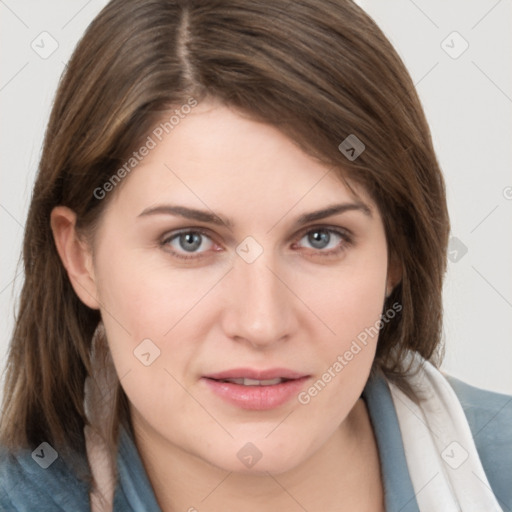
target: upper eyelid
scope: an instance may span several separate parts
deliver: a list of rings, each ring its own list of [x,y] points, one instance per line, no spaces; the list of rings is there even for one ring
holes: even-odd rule
[[[211,237],[208,229],[199,227],[193,227],[189,228],[179,228],[175,230],[167,232],[163,235],[162,239],[163,241],[167,240],[172,239],[182,234],[191,233],[200,233],[207,236]]]
[[[326,224],[315,224],[317,225],[312,225],[299,230],[296,236],[305,234],[311,231],[316,229],[321,230],[325,230],[334,232],[338,232],[345,233],[351,236],[353,235],[352,231],[347,228],[341,226],[337,226]]]
[[[316,229],[321,229],[343,235],[348,239],[352,240],[354,235],[352,231],[344,227],[325,224],[316,224],[314,225],[304,227],[287,239],[287,243],[297,239],[299,240],[304,237],[308,233]],[[191,233],[199,233],[208,237],[213,243],[217,243],[215,240],[215,236],[212,236],[210,229],[202,227],[186,227],[184,228],[179,228],[166,234],[162,238],[162,243],[167,243],[182,234]]]
[[[323,229],[333,231],[340,231],[345,232],[348,234],[352,234],[351,230],[345,227],[326,224],[317,224],[319,223],[304,227],[298,230],[291,238],[295,237],[301,234],[307,233],[312,230],[317,229]],[[163,236],[163,238],[170,238],[178,235],[184,233],[197,232],[208,235],[212,233],[210,229],[206,227],[200,226],[191,226],[189,227],[177,228],[173,230],[166,232]]]
[[[288,243],[294,240],[298,241],[304,237],[308,233],[315,230],[325,230],[340,236],[347,242],[349,241],[351,242],[355,239],[353,232],[347,228],[340,226],[335,226],[327,224],[314,224],[301,229],[287,240],[287,244]]]

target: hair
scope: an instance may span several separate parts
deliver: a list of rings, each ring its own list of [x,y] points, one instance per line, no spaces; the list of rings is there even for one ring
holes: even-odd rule
[[[398,302],[402,307],[400,314],[381,328],[373,367],[400,381],[404,371],[401,363],[410,349],[438,365],[442,328],[442,289],[449,229],[444,181],[434,152],[430,132],[414,84],[396,51],[370,17],[350,0],[112,0],[90,24],[74,52],[59,83],[44,141],[43,149],[25,228],[23,248],[24,280],[8,355],[0,431],[0,442],[11,448],[36,446],[44,440],[57,447],[84,452],[84,380],[91,372],[91,338],[101,318],[100,313],[85,306],[76,296],[57,252],[50,225],[50,213],[56,205],[65,205],[76,213],[79,232],[93,234],[108,203],[123,185],[100,200],[94,192],[105,185],[161,121],[179,106],[212,98],[253,118],[277,127],[307,153],[331,168],[335,175],[364,187],[382,214],[390,259],[401,269],[401,279],[385,302],[385,309]],[[117,411],[111,434],[114,444],[120,424],[129,424],[128,399],[118,383]],[[351,161],[337,147],[351,134],[365,144],[365,151]]]

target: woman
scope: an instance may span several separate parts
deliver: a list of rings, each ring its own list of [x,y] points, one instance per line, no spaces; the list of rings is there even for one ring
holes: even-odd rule
[[[438,372],[442,315],[441,294],[449,226],[443,182],[421,106],[402,62],[373,21],[351,2],[113,0],[93,21],[71,58],[55,99],[29,214],[24,243],[25,283],[10,349],[1,427],[0,503],[5,510],[108,510],[217,511],[224,510],[493,511],[510,509],[511,397],[478,390]]]

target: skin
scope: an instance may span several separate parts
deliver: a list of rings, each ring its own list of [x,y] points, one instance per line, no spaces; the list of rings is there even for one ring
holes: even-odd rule
[[[373,339],[305,406],[294,397],[282,406],[266,411],[250,411],[234,406],[212,393],[200,376],[236,367],[266,368],[285,367],[311,376],[304,390],[317,381],[365,328],[374,325],[381,316],[385,296],[397,281],[388,264],[386,238],[380,213],[366,193],[353,184],[357,197],[326,167],[306,154],[279,131],[212,101],[200,104],[154,148],[114,192],[90,247],[75,231],[75,213],[60,205],[51,213],[55,243],[76,292],[84,303],[101,311],[115,367],[130,402],[135,441],[162,511],[243,509],[249,511],[383,510],[383,496],[377,449],[366,406],[360,398],[374,358],[377,339]],[[164,214],[139,215],[148,208],[170,204],[202,209],[233,221],[230,227]],[[340,203],[363,204],[368,210],[354,209],[297,227],[293,224],[300,215]],[[133,355],[143,339],[151,339],[161,354],[147,367]],[[264,251],[253,263],[247,263],[235,250],[250,235]],[[173,236],[178,229],[204,229],[200,247],[187,250],[187,241]],[[261,459],[249,469],[236,455],[250,441],[261,453]],[[314,230],[323,228],[349,233],[349,240],[327,231],[315,246]]]

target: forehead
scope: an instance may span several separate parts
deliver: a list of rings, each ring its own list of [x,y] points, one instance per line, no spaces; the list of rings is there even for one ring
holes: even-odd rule
[[[244,212],[267,217],[280,216],[300,204],[301,210],[316,208],[322,205],[359,200],[372,207],[372,202],[364,190],[351,182],[351,187],[357,195],[341,180],[339,171],[325,165],[307,154],[275,127],[254,120],[228,107],[210,103],[203,103],[198,106],[160,140],[156,140],[154,146],[128,176],[115,200],[122,208],[143,210],[153,205],[173,201],[193,207],[217,209],[228,212],[232,206],[233,215]]]

